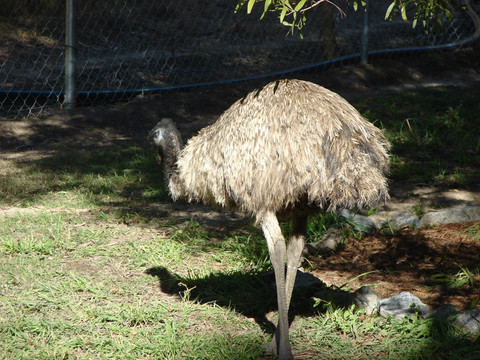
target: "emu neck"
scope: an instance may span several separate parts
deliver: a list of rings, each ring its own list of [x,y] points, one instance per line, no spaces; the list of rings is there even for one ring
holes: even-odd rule
[[[171,131],[168,135],[168,140],[163,150],[163,157],[164,171],[166,183],[168,185],[171,181],[175,181],[177,177],[176,174],[178,169],[177,162],[178,158],[183,147],[183,142],[180,134],[177,129],[172,127]]]

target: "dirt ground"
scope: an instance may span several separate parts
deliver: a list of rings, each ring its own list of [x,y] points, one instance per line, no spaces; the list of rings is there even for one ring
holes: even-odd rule
[[[185,138],[192,136],[201,128],[212,122],[236,100],[251,90],[273,79],[265,79],[254,81],[197,88],[178,92],[168,92],[144,98],[138,98],[128,103],[85,107],[70,112],[64,111],[53,112],[40,118],[33,117],[19,120],[0,119],[0,159],[37,158],[52,152],[116,145],[144,144],[149,130],[163,117],[174,117]],[[315,268],[312,272],[326,283],[338,286],[361,274],[373,271],[346,286],[353,289],[366,284],[372,285],[381,297],[393,296],[402,291],[410,291],[432,308],[445,303],[452,303],[460,309],[468,309],[479,295],[478,289],[467,284],[456,288],[449,288],[435,277],[439,274],[458,274],[461,270],[460,266],[471,269],[477,268],[480,261],[480,240],[469,235],[468,229],[479,224],[467,223],[448,225],[419,230],[405,230],[393,235],[381,234],[348,239],[345,247],[327,257],[309,259]],[[352,64],[323,71],[297,74],[293,77],[310,80],[337,92],[349,100],[360,97],[412,88],[471,83],[480,83],[480,48],[475,46],[448,53],[426,54],[412,54],[401,57],[372,59],[369,65]],[[392,200],[385,204],[385,209],[409,209],[421,198],[426,206],[452,205],[480,199],[480,184],[468,189],[423,188],[407,189],[401,184],[391,183]],[[173,216],[185,211],[185,207],[168,204],[159,204]],[[473,274],[478,288],[480,284],[480,274]],[[215,212],[208,211],[203,217],[214,216]],[[202,208],[194,207],[200,213]]]
[[[478,231],[479,223],[471,222],[444,225],[426,229],[416,230],[407,229],[396,234],[377,234],[363,237],[359,240],[352,237],[346,240],[346,245],[330,256],[310,259],[315,268],[311,273],[321,279],[328,285],[340,286],[359,275],[367,274],[347,284],[344,289],[356,290],[359,286],[370,285],[381,298],[391,297],[402,291],[409,291],[432,309],[448,303],[455,305],[460,310],[471,309],[472,304],[479,304],[479,295],[478,286],[480,279],[480,274],[472,274],[476,287],[473,287],[467,283],[457,287],[447,281],[467,281],[460,267],[477,270],[480,259],[480,239],[470,236],[470,231],[475,227]],[[452,276],[449,280],[444,274]]]

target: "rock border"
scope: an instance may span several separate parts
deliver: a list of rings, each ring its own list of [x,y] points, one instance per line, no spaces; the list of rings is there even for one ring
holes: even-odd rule
[[[476,221],[480,221],[480,205],[468,203],[462,205],[458,205],[436,211],[429,212],[420,217],[408,211],[381,211],[369,216],[358,214],[350,210],[345,209],[338,212],[341,217],[345,218],[352,228],[354,232],[368,234],[373,234],[377,231],[387,227],[391,228],[393,232],[408,228],[416,229],[443,224]],[[306,244],[303,254],[304,256],[321,254],[333,251],[342,239],[342,230],[340,225],[333,225],[327,232],[321,240],[315,243],[310,243]]]
[[[402,292],[392,297],[381,299],[370,286],[363,286],[353,292],[350,292],[326,286],[320,279],[311,274],[298,270],[297,277],[295,284],[295,291],[300,293],[305,297],[314,297],[326,300],[332,301],[336,304],[347,308],[353,306],[358,309],[363,309],[367,315],[373,316],[377,315],[387,318],[391,318],[399,320],[415,316],[421,319],[428,319],[432,318],[451,322],[464,331],[473,335],[480,334],[480,309],[472,309],[461,312],[452,304],[446,304],[432,310],[417,297],[409,292]],[[274,280],[271,287],[275,287]]]
[[[362,232],[370,234],[387,226],[391,227],[395,230],[399,230],[408,227],[418,229],[428,226],[432,226],[444,224],[464,222],[475,221],[480,220],[480,205],[469,203],[458,205],[434,211],[429,212],[420,217],[408,211],[381,211],[372,215],[368,216],[357,214],[350,210],[342,210],[339,214],[354,223],[353,225],[354,231]]]
[[[465,331],[472,334],[480,334],[480,309],[472,309],[461,312],[452,304],[445,304],[436,309],[432,310],[419,299],[409,292],[402,292],[389,298],[381,299],[370,286],[363,286],[352,293],[325,287],[322,281],[310,274],[299,271],[297,275],[296,288],[303,288],[308,287],[318,289],[321,283],[324,288],[315,292],[314,297],[330,299],[336,303],[348,307],[353,305],[357,308],[365,310],[367,315],[377,315],[399,319],[414,316],[421,318],[447,319]],[[346,219],[354,231],[368,234],[372,234],[381,229],[388,227],[395,231],[407,228],[417,229],[430,226],[453,223],[475,221],[480,220],[480,205],[467,203],[462,205],[458,205],[436,211],[429,212],[420,217],[408,211],[381,211],[375,214],[368,216],[357,214],[350,210],[342,210],[338,214]],[[342,239],[341,227],[337,225],[330,228],[320,242],[306,244],[304,251],[304,256],[321,254],[333,251]]]

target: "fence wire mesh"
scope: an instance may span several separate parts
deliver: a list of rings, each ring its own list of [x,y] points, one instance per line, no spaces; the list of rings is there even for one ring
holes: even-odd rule
[[[260,77],[359,57],[364,19],[364,11],[356,11],[343,0],[334,2],[343,10],[344,15],[326,2],[311,11],[303,40],[298,36],[286,36],[287,28],[278,23],[278,14],[269,14],[259,21],[261,6],[254,7],[253,14],[247,15],[246,11],[234,12],[236,1],[226,0],[192,1],[186,0],[78,0],[76,13],[77,95],[80,101],[97,102],[124,100],[143,92]],[[60,107],[64,98],[65,80],[64,54],[65,50],[65,0],[4,0],[0,10],[0,115],[16,117],[41,114],[49,106]],[[371,0],[368,49],[370,53],[434,47],[465,41],[478,31],[470,13],[466,11],[457,12],[454,19],[443,32],[427,34],[419,25],[414,29],[399,17],[389,21],[383,20],[390,0]]]

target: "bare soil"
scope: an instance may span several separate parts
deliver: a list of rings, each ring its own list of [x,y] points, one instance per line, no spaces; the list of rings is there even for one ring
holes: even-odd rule
[[[347,240],[345,246],[329,256],[309,259],[316,269],[310,272],[324,281],[327,285],[340,286],[359,276],[357,280],[352,281],[345,287],[354,290],[364,285],[370,285],[381,298],[391,297],[402,291],[409,291],[420,299],[432,309],[448,303],[455,305],[460,310],[466,310],[479,303],[478,285],[480,281],[480,274],[470,274],[477,287],[473,287],[467,283],[457,287],[453,281],[467,280],[460,267],[471,269],[479,268],[480,260],[480,239],[478,235],[478,221],[437,226],[431,228],[416,230],[405,230],[390,235],[387,230],[382,234],[369,235],[358,239],[351,237]],[[473,237],[470,232],[473,226],[477,228],[477,238]],[[444,275],[452,276],[451,282],[448,282]]]
[[[168,92],[144,98],[138,98],[128,103],[85,107],[70,111],[55,111],[40,118],[32,117],[18,120],[0,119],[0,167],[19,159],[37,159],[51,153],[117,145],[145,144],[148,131],[163,117],[175,118],[185,138],[192,136],[201,128],[211,123],[236,100],[255,88],[273,79],[253,81],[205,87],[175,92]],[[470,308],[479,295],[478,289],[467,284],[454,289],[433,280],[437,274],[458,274],[462,267],[471,269],[478,268],[480,261],[480,240],[465,231],[476,224],[466,223],[439,226],[418,230],[406,230],[392,235],[388,233],[347,239],[345,247],[330,256],[310,259],[314,267],[313,273],[328,284],[341,285],[358,275],[373,271],[348,285],[351,289],[366,284],[372,285],[381,297],[393,296],[402,291],[410,291],[432,308],[448,302],[462,309]],[[318,83],[339,93],[349,100],[402,89],[445,85],[460,86],[466,83],[480,84],[480,52],[476,46],[448,53],[407,55],[403,57],[373,59],[369,65],[353,64],[324,71],[299,74],[294,76]],[[480,199],[480,184],[466,189],[457,189],[429,187],[407,188],[402,184],[391,183],[392,200],[385,204],[385,209],[410,209],[421,198],[427,207],[446,206]],[[213,225],[224,229],[231,219],[207,208],[203,214],[201,208],[194,206],[195,214],[205,219],[215,217]],[[188,208],[167,203],[159,205],[173,216],[182,215]],[[479,274],[473,274],[477,288],[480,283]]]

